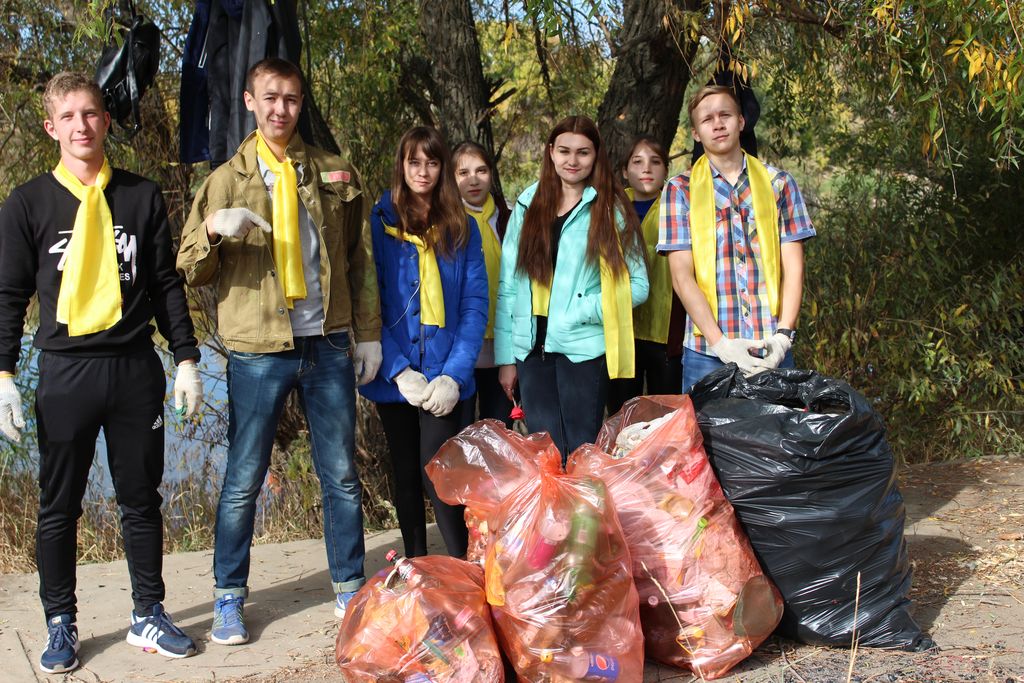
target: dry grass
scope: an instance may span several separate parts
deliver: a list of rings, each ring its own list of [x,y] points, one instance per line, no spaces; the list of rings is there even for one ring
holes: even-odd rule
[[[259,544],[322,537],[322,508],[319,482],[313,468],[305,435],[301,434],[286,450],[275,449],[268,478],[259,500],[254,543]],[[164,552],[171,553],[212,548],[220,479],[211,456],[184,455],[189,460],[177,469],[188,473],[182,479],[163,484]],[[34,467],[0,468],[0,573],[35,571],[35,540],[38,488]],[[390,464],[382,429],[372,405],[360,399],[357,422],[357,460],[364,488],[363,502],[364,524],[368,531],[395,527],[397,523],[389,492]],[[78,557],[80,563],[112,561],[123,557],[119,510],[112,496],[103,496],[90,484],[78,530]]]

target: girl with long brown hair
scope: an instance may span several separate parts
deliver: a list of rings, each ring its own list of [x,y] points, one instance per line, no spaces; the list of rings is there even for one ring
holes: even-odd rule
[[[396,508],[407,557],[427,555],[423,489],[428,494],[449,555],[460,557],[466,554],[467,536],[462,507],[441,502],[423,468],[441,445],[473,421],[475,405],[474,367],[480,351],[488,315],[487,280],[479,229],[463,210],[446,142],[434,128],[419,127],[408,130],[398,145],[391,188],[374,207],[371,216],[371,232],[381,300],[382,333],[382,366],[375,380],[359,389],[364,396],[377,404],[389,447],[395,478]]]
[[[617,184],[596,124],[585,116],[569,116],[558,123],[547,139],[539,181],[519,195],[504,242],[495,324],[495,354],[501,383],[509,397],[518,381],[529,431],[548,431],[565,459],[577,446],[595,439],[603,417],[609,378],[633,376],[632,308],[647,299],[648,285],[643,236],[625,193]]]

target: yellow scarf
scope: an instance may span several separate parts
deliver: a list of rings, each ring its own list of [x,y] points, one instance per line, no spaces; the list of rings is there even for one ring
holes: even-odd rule
[[[420,293],[421,323],[427,325],[434,325],[441,328],[445,327],[445,312],[443,291],[440,274],[434,249],[427,248],[423,240],[419,237],[406,232],[400,232],[396,227],[384,225],[386,234],[412,244],[416,247],[418,258]]]
[[[667,258],[658,256],[656,249],[659,238],[659,226],[660,196],[653,201],[642,221],[641,226],[648,252],[649,266],[649,293],[647,301],[633,310],[635,338],[663,344],[667,342],[672,305],[673,290],[670,271]],[[630,200],[634,200],[634,192],[632,188],[627,188],[626,193]]]
[[[87,187],[60,162],[53,171],[55,179],[80,201],[67,251],[57,302],[56,321],[68,325],[68,336],[79,336],[109,329],[121,319],[122,300],[112,217],[104,192],[113,172],[105,158],[93,185]]]
[[[272,194],[273,254],[288,308],[294,308],[294,300],[306,298],[307,293],[304,277],[299,226],[297,175],[292,160],[286,157],[283,162],[279,161],[270,149],[262,135],[257,131],[256,151],[259,157],[276,176]]]
[[[631,286],[628,270],[624,268],[622,273],[615,275],[602,257],[600,267],[602,298],[602,312],[604,327],[607,366],[610,379],[631,378],[635,376],[634,339]],[[617,245],[621,251],[621,242]]]
[[[623,378],[632,378],[635,374],[635,365],[631,285],[627,268],[617,275],[610,268],[602,256],[599,261],[601,292],[601,301],[607,366],[610,379]],[[534,315],[547,315],[550,302],[550,284],[543,284],[531,279],[532,311]],[[621,252],[621,241],[616,244]]]
[[[716,283],[717,279],[716,256],[716,218],[714,185],[709,160],[703,155],[692,167],[690,178],[690,229],[696,282],[706,298],[714,316],[718,318]],[[747,168],[750,183],[755,222],[760,246],[760,264],[765,280],[767,297],[771,314],[777,317],[779,312],[781,275],[780,254],[781,249],[778,227],[778,211],[770,176],[764,164],[752,155],[746,154]],[[694,325],[694,335],[703,334]]]
[[[485,202],[479,213],[469,206],[465,205],[466,213],[476,220],[482,240],[482,244],[488,280],[489,302],[489,311],[487,327],[484,335],[484,339],[493,339],[497,292],[499,283],[501,254],[501,244],[489,221],[495,212],[495,204],[493,198],[489,193]]]

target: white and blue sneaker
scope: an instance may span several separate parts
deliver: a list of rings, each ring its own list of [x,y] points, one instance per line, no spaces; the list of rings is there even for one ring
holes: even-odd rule
[[[227,593],[216,599],[214,607],[214,615],[210,638],[215,643],[223,645],[236,645],[246,643],[249,639],[249,635],[244,625],[243,617],[244,611],[244,596]]]
[[[61,673],[76,669],[79,665],[77,654],[79,646],[77,626],[74,624],[72,615],[63,614],[53,617],[48,623],[48,635],[47,646],[40,658],[40,669],[46,673]]]
[[[337,593],[334,612],[338,619],[343,619],[346,613],[348,605],[357,592],[353,591],[351,592],[345,592]]]
[[[196,648],[192,640],[181,629],[174,625],[170,614],[166,613],[161,603],[153,604],[150,615],[138,616],[133,609],[130,617],[131,625],[127,635],[126,640],[130,645],[139,647],[149,652],[155,652],[170,658],[184,658],[195,654]]]

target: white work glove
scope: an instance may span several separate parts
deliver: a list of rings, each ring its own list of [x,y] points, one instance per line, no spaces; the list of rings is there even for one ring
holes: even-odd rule
[[[452,412],[459,399],[460,389],[456,381],[448,375],[439,375],[428,384],[421,407],[425,411],[429,412],[436,417],[442,417]]]
[[[178,365],[174,382],[174,402],[176,411],[179,416],[186,418],[192,416],[201,404],[203,399],[203,387],[196,362],[185,361]]]
[[[353,355],[354,369],[357,385],[362,386],[372,381],[376,376],[382,362],[382,349],[380,341],[357,342]]]
[[[716,355],[723,363],[735,363],[744,375],[748,377],[768,369],[763,359],[755,357],[749,354],[748,350],[764,348],[765,344],[764,340],[732,339],[723,335],[717,343],[709,347],[710,351]]]
[[[777,333],[763,340],[767,353],[762,362],[770,368],[777,368],[784,358],[792,345],[792,341],[787,334]]]
[[[410,367],[408,367],[394,377],[393,381],[397,385],[400,392],[409,404],[419,408],[423,402],[428,384],[426,377],[421,373],[414,370]]]
[[[9,439],[17,443],[20,443],[20,430],[25,427],[21,403],[21,398],[13,377],[4,376],[0,378],[0,431]]]
[[[222,237],[233,238],[243,238],[252,229],[257,226],[266,232],[272,232],[272,226],[259,215],[244,207],[220,209],[207,219],[211,230]]]

